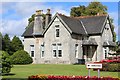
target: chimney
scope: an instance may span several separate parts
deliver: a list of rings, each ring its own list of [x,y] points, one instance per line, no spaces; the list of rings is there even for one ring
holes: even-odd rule
[[[43,24],[42,26],[43,23],[42,10],[37,10],[35,16],[34,26],[33,31],[33,35],[38,35],[42,34],[43,28]]]
[[[45,21],[45,29],[51,20],[51,16],[52,16],[50,12],[50,9],[47,9],[47,11]]]

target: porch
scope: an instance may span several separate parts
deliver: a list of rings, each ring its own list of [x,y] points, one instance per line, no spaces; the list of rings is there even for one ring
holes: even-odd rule
[[[97,61],[97,47],[98,45],[94,38],[89,39],[91,40],[83,40],[82,44],[83,54],[82,59],[86,60],[85,61],[85,63],[88,62]]]

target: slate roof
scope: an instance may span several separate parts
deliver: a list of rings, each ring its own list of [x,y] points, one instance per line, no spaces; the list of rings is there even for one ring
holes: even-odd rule
[[[96,16],[81,18],[82,17],[78,18],[68,17],[64,15],[60,14],[57,13],[64,23],[69,27],[72,32],[73,33],[85,35],[93,34],[97,34],[102,33],[102,31],[103,25],[106,19],[107,15],[101,16]],[[27,27],[26,29],[22,36],[25,36],[23,37],[28,36],[33,36],[33,30],[34,22],[32,22],[28,25],[28,29]]]
[[[83,22],[84,27],[85,27],[88,34],[97,34],[102,33],[102,30],[104,26],[103,26],[106,19],[107,15],[102,15],[104,16],[95,16],[83,18],[79,18],[79,20]]]
[[[97,46],[98,45],[94,38],[93,39],[87,40],[83,40],[82,43],[83,46]]]
[[[65,16],[66,15],[58,14],[60,17],[67,25],[72,31],[73,33],[86,35],[87,34],[84,29],[80,21],[77,19]]]
[[[26,36],[33,36],[33,30],[34,22],[32,21],[27,27],[25,31],[25,32],[21,35],[25,37]]]
[[[106,47],[112,47],[116,46],[116,43],[111,41],[105,41],[104,43],[103,41],[103,46]]]

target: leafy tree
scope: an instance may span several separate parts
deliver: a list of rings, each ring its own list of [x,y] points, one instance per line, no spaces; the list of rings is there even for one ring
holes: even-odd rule
[[[27,52],[23,50],[20,50],[16,52],[11,56],[11,60],[12,64],[29,64],[33,62],[32,58],[30,56]]]
[[[86,11],[85,13],[86,8],[83,4],[83,6],[80,5],[79,7],[75,7],[71,8],[71,12],[70,13],[71,16],[82,16],[86,15]]]
[[[32,21],[34,21],[35,14],[33,14],[28,20],[29,25]]]
[[[2,67],[2,73],[9,73],[11,71],[12,65],[10,61],[10,57],[8,53],[4,51],[0,51],[1,54],[2,52],[2,59],[1,57]]]
[[[101,14],[107,14],[107,7],[103,5],[99,2],[92,2],[86,7],[87,9],[86,10],[86,14],[89,15],[97,15],[98,13]]]
[[[12,55],[12,51],[11,42],[8,34],[5,34],[4,38],[3,36],[2,46],[2,50],[6,51],[7,53],[8,51],[8,54]]]
[[[91,2],[86,8],[83,4],[82,6],[80,5],[79,7],[75,7],[71,8],[71,10],[70,14],[72,17],[76,17],[90,15],[97,15],[98,13],[101,14],[107,14],[107,7],[103,5],[99,2]]]
[[[11,42],[12,47],[13,49],[13,53],[19,50],[22,50],[23,49],[23,45],[20,39],[19,38],[19,37],[14,36]]]

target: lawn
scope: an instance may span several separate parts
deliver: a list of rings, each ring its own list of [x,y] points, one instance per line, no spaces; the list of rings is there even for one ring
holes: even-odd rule
[[[28,76],[33,75],[41,74],[54,75],[77,75],[86,76],[88,75],[88,71],[85,66],[86,65],[67,65],[63,64],[65,65],[61,64],[33,64],[29,65],[14,65],[14,66],[11,71],[11,73],[5,76],[3,76],[3,79],[8,78],[11,80],[23,80],[27,79]],[[107,76],[114,77],[118,77],[118,72],[102,72],[101,70],[100,75],[101,76]],[[95,71],[91,70],[91,76],[97,76],[97,71]]]

